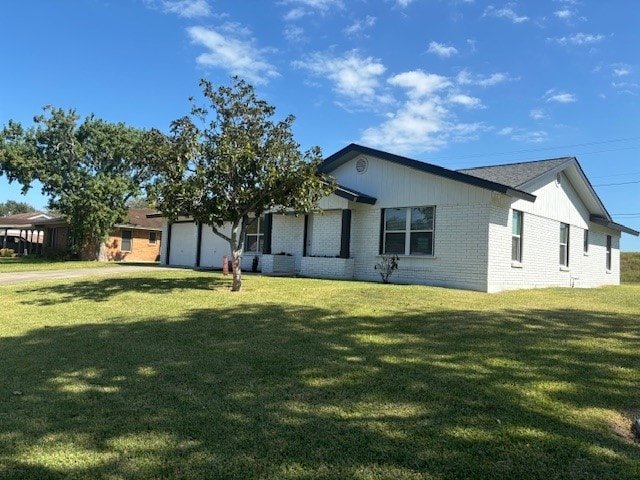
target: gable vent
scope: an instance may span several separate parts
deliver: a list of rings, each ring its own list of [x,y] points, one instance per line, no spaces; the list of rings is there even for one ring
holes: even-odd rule
[[[359,174],[363,174],[367,171],[368,167],[368,159],[364,157],[360,157],[356,162],[355,168],[357,173]]]

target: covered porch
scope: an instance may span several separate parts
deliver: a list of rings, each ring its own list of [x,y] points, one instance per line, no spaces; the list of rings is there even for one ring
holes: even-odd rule
[[[321,200],[319,205],[321,210],[307,215],[302,215],[269,213],[265,215],[264,245],[261,266],[262,273],[268,275],[296,275],[313,278],[350,279],[354,277],[354,259],[351,251],[353,206],[357,203],[372,205],[377,201],[373,197],[338,186],[333,194]]]

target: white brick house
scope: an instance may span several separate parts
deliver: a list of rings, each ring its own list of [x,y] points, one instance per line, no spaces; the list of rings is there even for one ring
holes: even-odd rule
[[[494,292],[510,289],[556,286],[594,287],[620,283],[619,241],[622,232],[638,236],[638,232],[613,221],[587,179],[576,159],[572,157],[454,171],[445,168],[357,145],[351,144],[325,160],[319,170],[335,178],[339,186],[334,193],[320,202],[321,212],[305,216],[268,214],[254,226],[250,243],[255,251],[244,253],[243,269],[250,268],[254,256],[259,255],[262,273],[292,273],[312,277],[379,281],[380,277],[374,267],[384,253],[399,254],[399,269],[390,277],[393,283],[413,283]],[[165,225],[162,262],[194,266],[221,266],[221,256],[229,251],[226,243],[191,222]]]

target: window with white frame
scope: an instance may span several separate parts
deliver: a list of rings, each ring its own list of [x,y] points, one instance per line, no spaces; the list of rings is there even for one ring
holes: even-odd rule
[[[388,254],[411,255],[433,255],[435,210],[435,206],[426,206],[424,207],[395,208],[385,209],[383,215],[383,232],[382,236],[383,244],[382,253]]]
[[[252,253],[262,253],[264,245],[264,216],[261,216],[250,223],[247,228],[245,235],[245,252]]]
[[[522,262],[523,229],[523,212],[517,210],[513,210],[512,219],[512,261],[518,262]]]
[[[609,234],[606,237],[606,270],[610,272],[612,265],[612,238]]]
[[[565,223],[560,223],[560,229],[559,262],[561,266],[568,267],[569,263],[569,225]]]

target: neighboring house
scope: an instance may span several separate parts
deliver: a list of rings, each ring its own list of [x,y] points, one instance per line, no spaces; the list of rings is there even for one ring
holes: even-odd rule
[[[44,213],[36,211],[32,212],[11,215],[0,217],[0,249],[8,248],[20,255],[41,253],[42,249],[44,231],[36,227],[36,223],[52,217]]]
[[[125,222],[114,226],[109,235],[107,242],[107,256],[109,261],[158,261],[160,257],[162,230],[162,219],[147,217],[155,210],[142,208],[129,208]],[[44,252],[59,251],[67,251],[69,239],[69,227],[64,218],[60,217],[39,222],[39,226],[44,230]]]
[[[321,212],[304,216],[270,213],[253,226],[244,246],[256,248],[243,256],[243,268],[248,268],[254,255],[259,255],[262,273],[293,273],[310,277],[367,280],[376,281],[380,278],[374,267],[383,254],[399,254],[399,268],[391,277],[391,282],[423,284],[493,292],[512,289],[558,286],[592,287],[620,284],[620,238],[622,232],[637,236],[638,232],[613,221],[574,157],[476,168],[456,171],[358,145],[351,144],[325,160],[319,170],[335,178],[339,185],[333,194],[320,200]],[[163,247],[162,262],[175,265],[220,267],[222,255],[228,255],[229,247],[206,227],[185,219],[164,227],[167,241]]]

